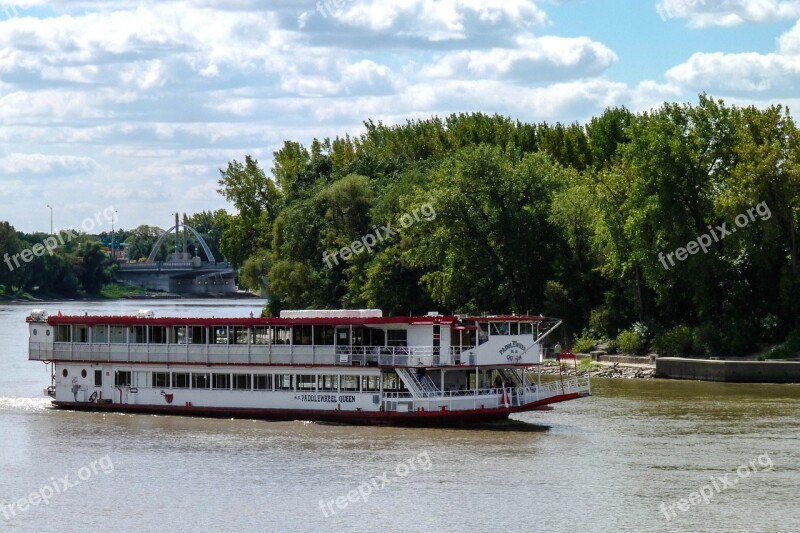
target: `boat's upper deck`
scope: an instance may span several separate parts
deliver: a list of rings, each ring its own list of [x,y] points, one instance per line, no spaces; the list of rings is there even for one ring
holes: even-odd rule
[[[521,365],[541,363],[541,340],[561,322],[539,316],[491,316],[477,317],[429,315],[410,317],[385,317],[377,310],[358,311],[306,311],[290,312],[280,317],[221,318],[155,317],[152,312],[140,311],[137,315],[117,316],[48,316],[44,311],[35,311],[27,318],[30,325],[30,358],[38,360],[107,361],[159,363],[338,365],[412,366],[499,365]]]

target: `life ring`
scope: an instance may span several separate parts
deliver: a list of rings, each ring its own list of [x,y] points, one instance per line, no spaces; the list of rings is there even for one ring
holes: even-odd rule
[[[90,395],[89,399],[89,403],[93,403],[97,399],[98,393],[99,392],[95,391]]]

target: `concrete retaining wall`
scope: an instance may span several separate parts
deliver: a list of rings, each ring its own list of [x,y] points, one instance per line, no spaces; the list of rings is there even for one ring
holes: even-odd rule
[[[655,378],[698,380],[747,383],[800,383],[800,362],[772,361],[734,361],[706,360],[675,358],[657,358]]]
[[[618,355],[595,354],[591,354],[593,361],[602,362],[626,364],[654,364],[655,356],[640,356]]]

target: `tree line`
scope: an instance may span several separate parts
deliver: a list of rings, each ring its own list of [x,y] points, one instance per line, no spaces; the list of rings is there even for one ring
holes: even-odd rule
[[[111,283],[119,264],[110,258],[111,235],[107,232],[95,234],[71,230],[60,231],[53,235],[39,232],[29,233],[19,232],[7,221],[1,221],[0,229],[0,296],[17,297],[27,294],[44,297],[63,297],[98,296],[105,285]],[[113,234],[114,250],[120,251],[127,261],[145,261],[159,237],[165,232],[162,228],[142,225],[131,230],[119,229]],[[215,259],[220,260],[222,255],[219,249],[220,239],[230,217],[223,209],[213,212],[205,211],[194,214],[185,221],[202,235]],[[166,260],[173,247],[173,241],[167,239],[156,254],[156,260]],[[189,252],[200,255],[203,260],[208,260],[204,251],[194,242],[190,241]]]
[[[229,260],[242,267],[240,283],[269,290],[268,314],[284,308],[376,307],[394,315],[437,310],[459,313],[540,313],[565,318],[566,331],[585,344],[604,339],[625,343],[625,350],[644,351],[652,344],[665,353],[741,354],[762,343],[778,340],[798,326],[800,300],[797,249],[800,137],[789,110],[777,104],[766,109],[731,106],[702,94],[696,104],[668,103],[642,114],[614,107],[584,124],[534,124],[478,113],[409,121],[395,127],[367,120],[363,135],[313,140],[308,147],[289,140],[275,153],[270,176],[249,155],[220,171],[219,191],[239,212],[227,218],[219,246]],[[726,223],[728,229],[750,209],[750,223],[702,247],[689,244]],[[436,215],[404,227],[403,217],[425,207]],[[366,249],[365,238],[386,225],[394,233]],[[770,216],[753,216],[755,206],[767,206]],[[338,250],[337,261],[324,260]]]

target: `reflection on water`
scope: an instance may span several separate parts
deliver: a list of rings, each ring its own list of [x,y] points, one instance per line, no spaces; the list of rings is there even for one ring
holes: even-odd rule
[[[0,307],[0,437],[0,523],[14,531],[156,530],[371,531],[796,531],[796,503],[800,485],[800,387],[791,385],[740,385],[712,383],[621,380],[594,380],[594,397],[556,405],[553,411],[517,414],[511,422],[473,429],[422,429],[349,426],[300,422],[291,423],[54,411],[41,393],[48,380],[42,364],[26,361],[27,328],[23,320],[31,305]],[[714,476],[722,476],[766,453],[775,464],[772,472],[757,472],[734,487],[667,520],[658,507],[687,497]],[[158,314],[248,315],[257,302],[158,302],[146,305]],[[64,476],[80,483],[25,511],[8,506]],[[144,306],[138,302],[88,303],[59,303],[62,312],[124,313]],[[113,461],[113,472],[80,479],[78,474],[106,455]],[[359,485],[384,478],[390,482],[363,499],[346,500]],[[425,452],[432,466],[402,475],[405,463]],[[348,503],[326,517],[319,506],[338,498]]]

